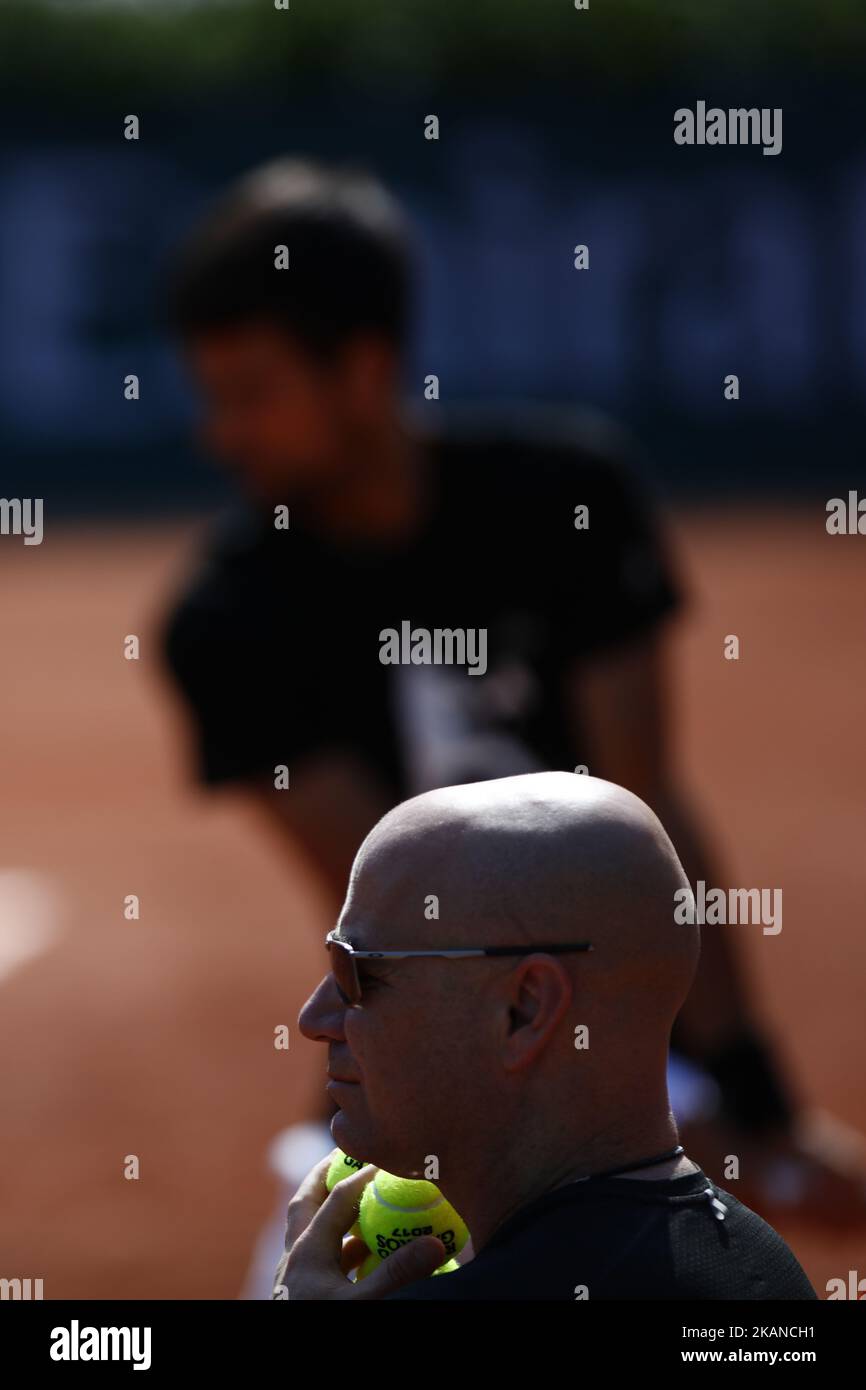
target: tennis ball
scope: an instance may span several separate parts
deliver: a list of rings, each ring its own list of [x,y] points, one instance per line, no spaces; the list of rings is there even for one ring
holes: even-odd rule
[[[434,1184],[425,1180],[409,1180],[380,1171],[365,1187],[360,1203],[359,1222],[361,1235],[373,1255],[382,1260],[402,1246],[424,1235],[435,1235],[443,1242],[449,1262],[463,1247],[470,1236],[465,1224]]]
[[[351,1157],[341,1150],[337,1151],[326,1173],[326,1191],[331,1192],[338,1182],[358,1171],[365,1166],[361,1161]]]

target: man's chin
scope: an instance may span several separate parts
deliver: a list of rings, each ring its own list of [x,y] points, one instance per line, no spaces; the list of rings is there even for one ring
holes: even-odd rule
[[[342,1109],[338,1109],[330,1121],[330,1127],[332,1136],[336,1145],[351,1156],[365,1161],[365,1149],[368,1145],[369,1140],[362,1126],[352,1122]]]

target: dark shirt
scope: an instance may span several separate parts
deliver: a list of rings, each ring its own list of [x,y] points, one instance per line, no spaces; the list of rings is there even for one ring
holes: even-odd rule
[[[584,762],[592,773],[592,754],[569,719],[564,692],[565,677],[584,659],[649,632],[677,604],[677,591],[652,516],[623,466],[620,451],[579,427],[562,431],[466,423],[426,443],[432,482],[430,502],[421,529],[406,543],[338,545],[308,531],[294,509],[288,531],[275,530],[272,513],[237,510],[212,538],[192,580],[170,614],[164,635],[167,660],[193,714],[199,775],[208,785],[253,777],[319,752],[349,751],[375,771],[396,800],[426,788],[540,769],[572,769]],[[486,673],[472,675],[467,665],[393,666],[380,661],[384,629],[400,630],[404,620],[414,629],[486,629]],[[575,507],[588,507],[588,529],[575,529]]]
[[[457,1271],[416,1282],[388,1296],[389,1300],[617,1300],[815,1300],[817,1296],[792,1251],[767,1223],[700,1172],[658,1182],[616,1178],[570,1183],[537,1199],[504,1222],[474,1259]],[[726,1207],[725,1220],[719,1220],[706,1189]]]

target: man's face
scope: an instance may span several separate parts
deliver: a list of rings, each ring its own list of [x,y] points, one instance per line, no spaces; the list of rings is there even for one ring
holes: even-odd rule
[[[203,401],[204,411],[201,430],[206,448],[239,474],[245,488],[260,499],[276,503],[332,485],[351,462],[352,443],[370,413],[370,380],[358,372],[358,345],[346,348],[332,360],[320,361],[287,333],[271,325],[254,323],[195,334],[186,344],[186,355]]]
[[[442,1157],[447,1140],[474,1116],[477,1125],[480,1109],[473,1078],[484,1077],[488,1060],[482,1035],[484,1011],[472,963],[431,958],[395,960],[366,960],[357,962],[363,991],[360,1007],[347,1007],[340,997],[333,976],[327,975],[303,1008],[299,1022],[304,1036],[328,1045],[328,1093],[339,1109],[331,1124],[334,1141],[352,1155],[399,1173],[417,1172],[429,1153]],[[400,930],[384,902],[367,897],[363,873],[353,884],[340,918],[339,933],[359,949],[422,949],[443,944],[436,936],[436,921]]]

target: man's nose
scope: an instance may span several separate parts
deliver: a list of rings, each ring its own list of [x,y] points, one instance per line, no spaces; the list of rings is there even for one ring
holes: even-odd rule
[[[345,1040],[344,1021],[346,1006],[341,999],[333,975],[329,972],[322,980],[301,1010],[298,1021],[299,1030],[308,1040],[328,1042]]]

